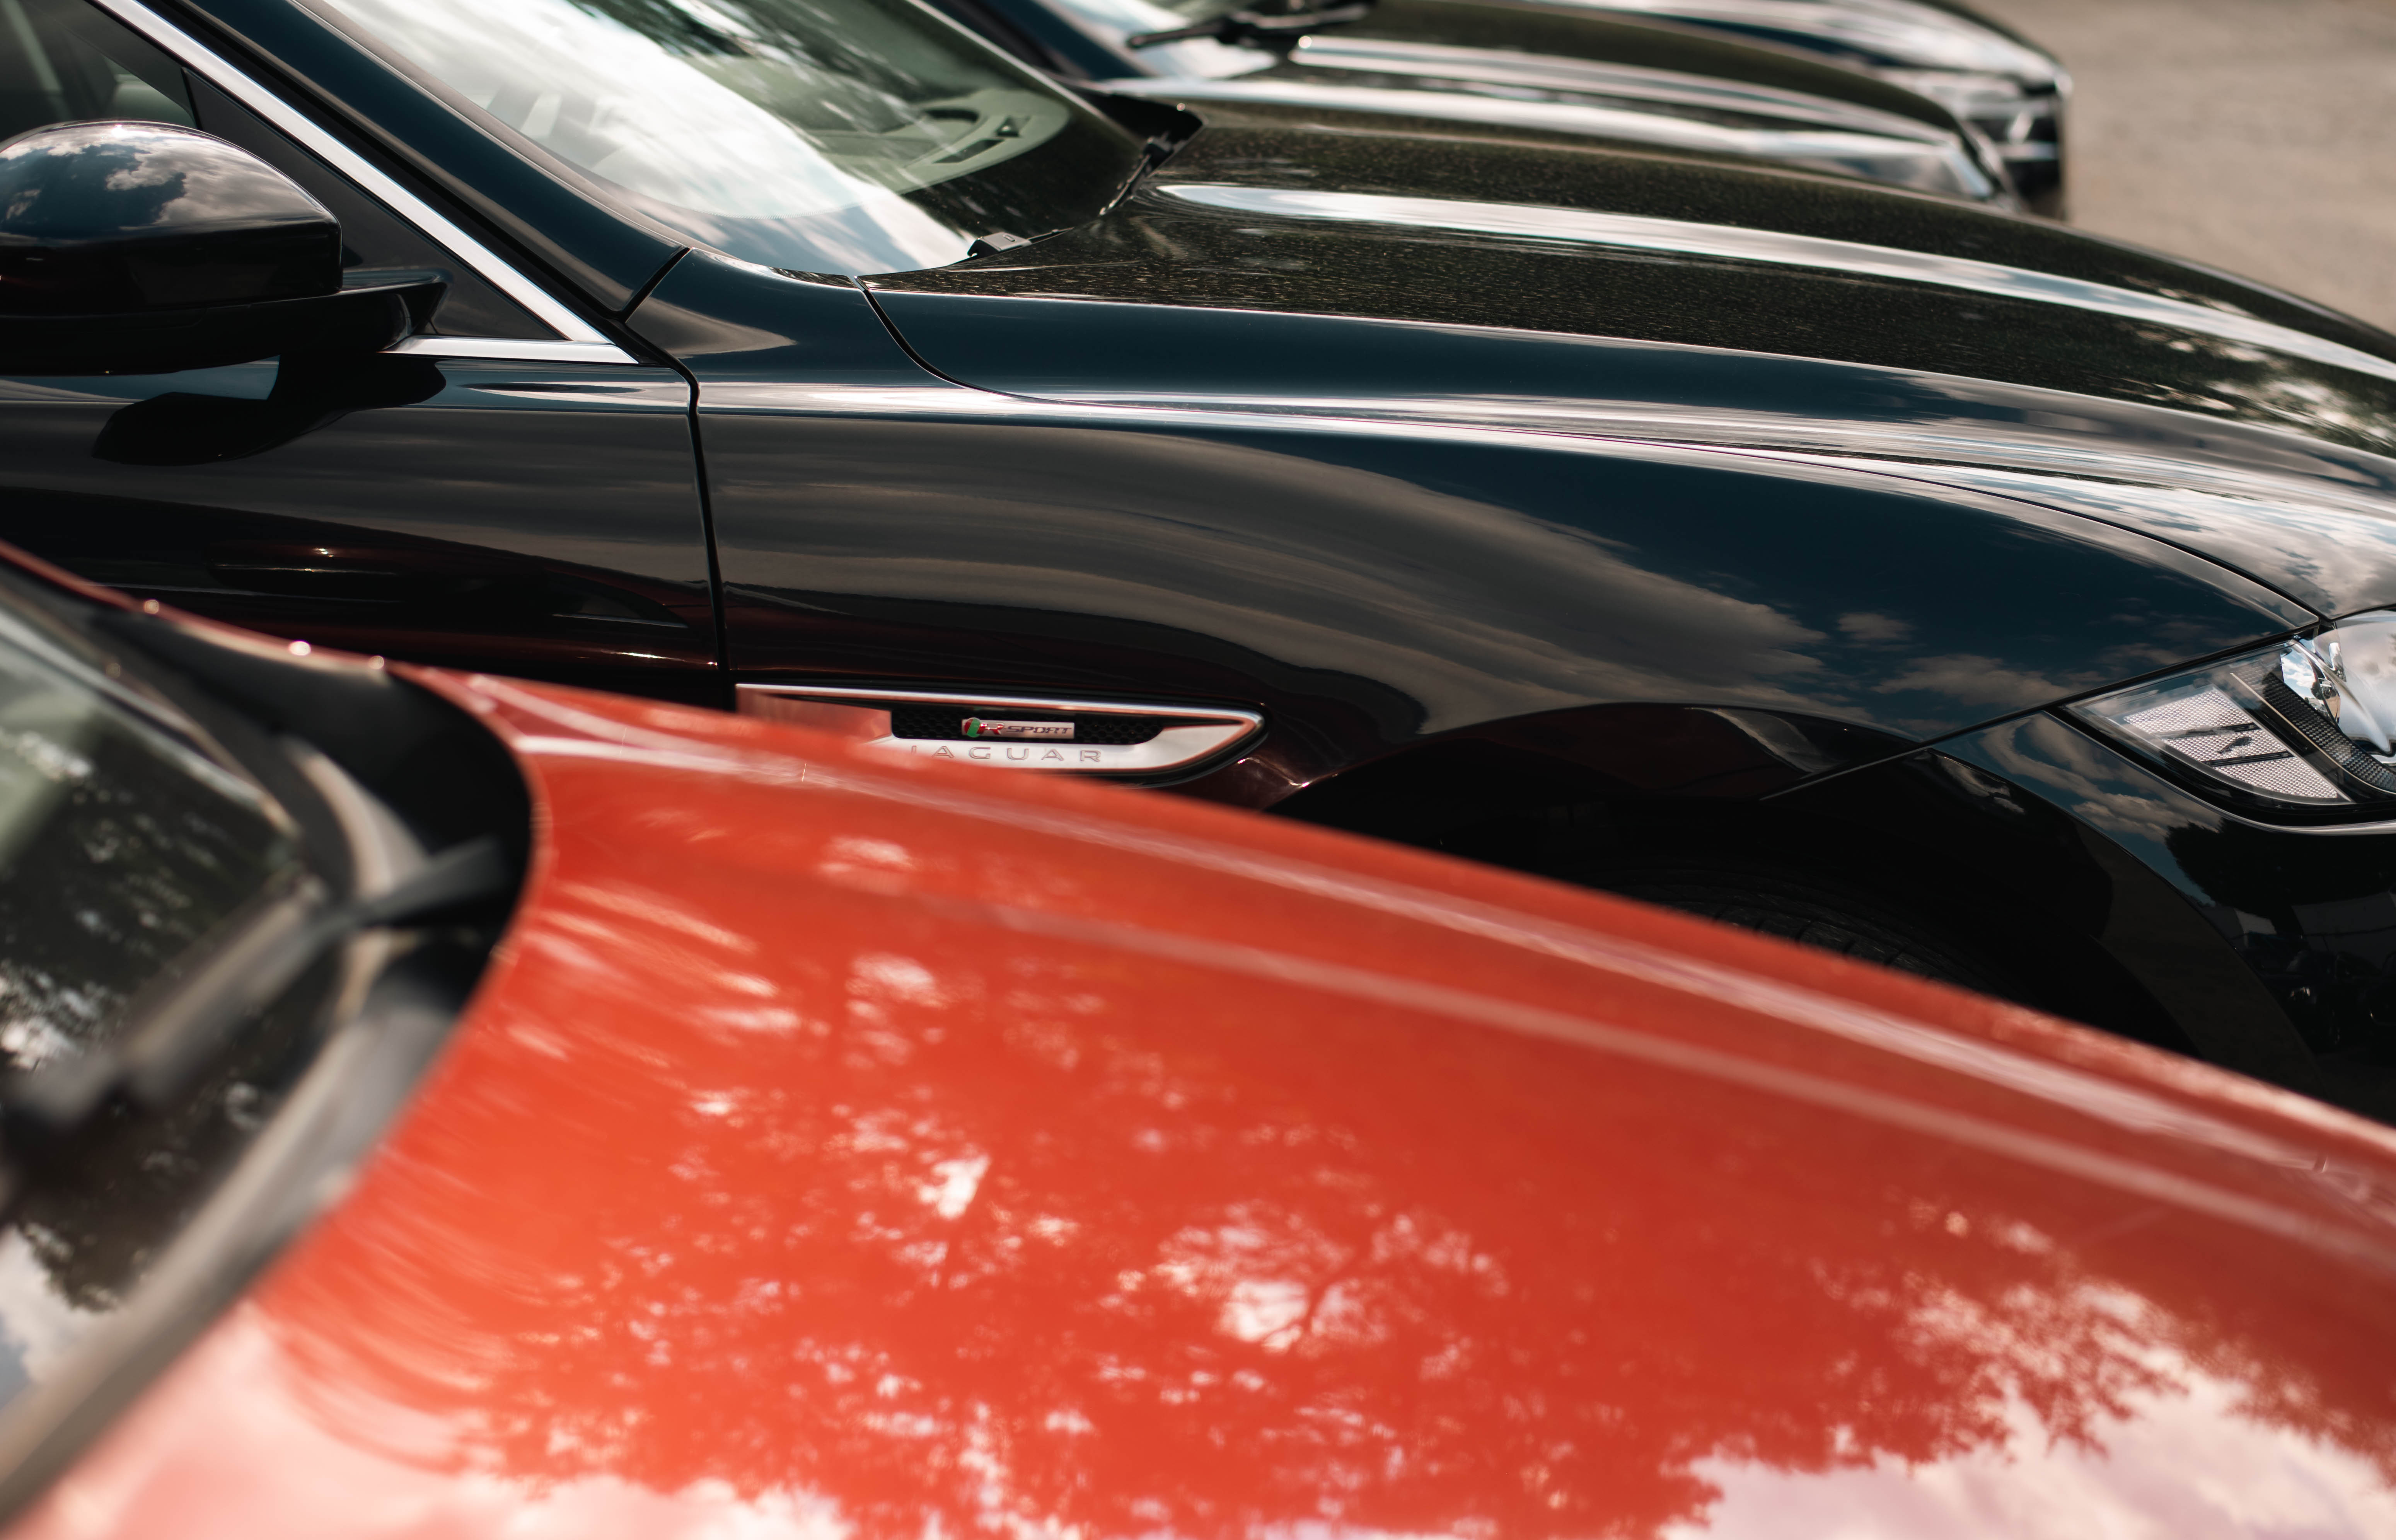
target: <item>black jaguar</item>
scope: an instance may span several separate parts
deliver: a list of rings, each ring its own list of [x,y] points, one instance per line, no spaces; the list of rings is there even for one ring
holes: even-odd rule
[[[2396,340],[2299,299],[2033,219],[1858,182],[1267,103],[1174,107],[1061,88],[905,0],[7,0],[0,199],[0,535],[91,578],[307,641],[806,718],[919,755],[1106,773],[1619,888],[1985,987],[2362,1106],[2378,1107],[2396,1051]]]
[[[1951,69],[1876,69],[1849,54],[1831,58],[1724,31],[1623,16],[1574,0],[1350,0],[1294,6],[1272,0],[935,0],[942,10],[1028,62],[1068,79],[1188,107],[1260,103],[1500,126],[1525,139],[1546,137],[1779,165],[2060,215],[2064,199],[2058,117],[2062,75],[2035,49],[1912,0],[1851,0],[1798,6],[1808,13],[1897,4],[1909,18],[1934,17],[1933,37],[1984,67],[1965,77]],[[2045,74],[2048,88],[2037,94],[1990,72],[2000,63]],[[1874,35],[1890,31],[1886,15],[1864,12]]]
[[[1507,126],[1524,137],[1551,135],[1759,159],[2062,215],[2065,203],[2063,116],[2070,79],[2051,55],[1950,0],[933,0],[944,11],[1024,60],[1065,78],[1181,104],[1258,101]]]

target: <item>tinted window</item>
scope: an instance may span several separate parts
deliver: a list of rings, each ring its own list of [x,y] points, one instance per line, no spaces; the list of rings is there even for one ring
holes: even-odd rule
[[[248,149],[290,177],[336,215],[342,228],[345,267],[440,274],[450,284],[431,330],[450,334],[544,338],[553,333],[353,186],[204,82],[194,86],[173,60],[85,0],[0,0],[0,142],[28,130],[64,121],[124,119],[161,121],[199,127]]]
[[[121,1034],[145,986],[173,978],[304,873],[296,829],[276,803],[170,710],[127,684],[120,670],[0,587],[0,1087],[16,1095],[27,1071],[55,1075]],[[175,1109],[144,1118],[112,1109],[46,1147],[9,1130],[5,1221],[0,1221],[0,1408],[45,1377],[116,1309],[276,1102],[316,996],[297,990],[244,1030],[240,1044]],[[26,1149],[47,1152],[29,1168]]]
[[[110,1032],[129,998],[261,896],[300,874],[300,856],[288,822],[266,796],[153,713],[103,670],[15,617],[0,611],[0,1051],[9,1068],[23,1071],[83,1051]]]
[[[180,69],[153,46],[81,0],[0,0],[0,141],[53,123],[96,119],[137,119],[195,126]]]
[[[1052,8],[1082,21],[1100,35],[1119,38],[1178,29],[1193,22],[1205,21],[1244,6],[1245,0],[1046,0]],[[1227,44],[1211,39],[1191,39],[1152,46],[1140,51],[1148,66],[1162,74],[1230,77],[1259,72],[1282,61],[1281,50]]]
[[[192,87],[200,127],[252,152],[283,171],[334,214],[341,228],[344,267],[361,272],[433,272],[449,285],[429,331],[454,336],[550,338],[554,332],[355,186],[203,79]]]

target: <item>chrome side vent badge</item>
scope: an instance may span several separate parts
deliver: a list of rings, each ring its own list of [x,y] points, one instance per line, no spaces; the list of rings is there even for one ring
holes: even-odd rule
[[[996,721],[975,716],[965,718],[962,725],[963,736],[968,739],[994,738],[1010,739],[1072,740],[1076,735],[1073,722],[1031,721]]]
[[[1224,708],[741,683],[736,691],[741,714],[800,724],[863,740],[875,750],[900,755],[1021,769],[1106,775],[1151,775],[1187,768],[1231,750],[1261,733],[1263,718],[1255,711]]]

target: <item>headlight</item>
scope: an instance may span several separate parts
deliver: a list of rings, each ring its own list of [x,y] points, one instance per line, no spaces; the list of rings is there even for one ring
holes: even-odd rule
[[[2276,811],[2371,810],[2396,816],[2396,612],[2378,611],[2351,617],[2307,637],[2080,704],[2069,710],[2164,767],[2199,779],[2230,801]]]

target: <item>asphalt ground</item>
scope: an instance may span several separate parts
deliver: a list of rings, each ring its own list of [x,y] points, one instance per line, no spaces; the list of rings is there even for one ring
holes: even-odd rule
[[[2072,223],[2285,288],[2396,331],[2396,0],[1975,0],[1978,7],[2058,54],[2077,86],[2068,126]]]

